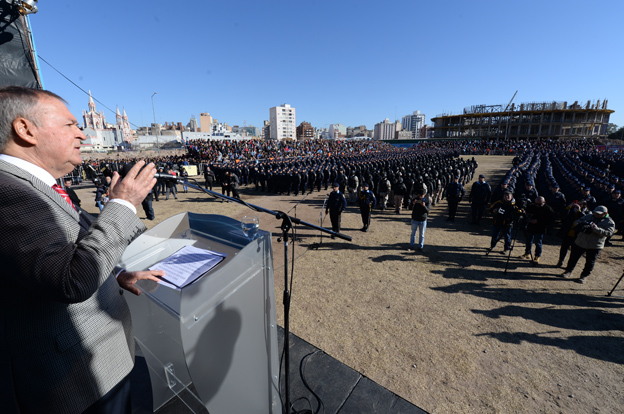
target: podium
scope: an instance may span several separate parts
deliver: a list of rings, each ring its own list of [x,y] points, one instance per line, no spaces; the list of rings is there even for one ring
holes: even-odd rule
[[[127,247],[119,264],[130,271],[147,269],[187,245],[227,254],[224,260],[194,282],[180,289],[172,288],[150,281],[139,281],[136,286],[141,289],[141,296],[125,295],[131,311],[135,338],[144,354],[149,370],[153,394],[154,412],[174,397],[182,399],[191,412],[228,413],[282,413],[282,408],[279,394],[279,367],[271,237],[269,232],[259,231],[257,237],[250,241],[242,232],[240,222],[224,216],[186,212],[173,216],[141,235]]]

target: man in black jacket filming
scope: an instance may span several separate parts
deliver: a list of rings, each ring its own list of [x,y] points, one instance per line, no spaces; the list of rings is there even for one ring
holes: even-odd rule
[[[507,254],[511,248],[511,244],[512,240],[511,235],[511,231],[515,220],[521,212],[521,211],[516,205],[511,191],[505,191],[502,196],[502,199],[495,202],[490,206],[490,211],[493,216],[494,224],[491,236],[491,245],[489,251],[491,251],[496,245],[502,236],[504,239],[504,247],[503,254]]]

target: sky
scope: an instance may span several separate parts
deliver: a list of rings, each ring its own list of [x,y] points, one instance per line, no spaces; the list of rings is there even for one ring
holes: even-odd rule
[[[157,122],[187,122],[204,112],[229,125],[261,127],[269,117],[269,108],[287,103],[296,109],[296,124],[306,121],[319,129],[337,123],[347,126],[365,125],[369,129],[386,118],[392,121],[419,110],[428,120],[442,114],[456,114],[473,105],[508,104],[517,90],[513,103],[566,101],[570,104],[608,100],[612,123],[624,127],[624,31],[621,22],[624,11],[624,1],[528,0],[523,1],[407,0],[370,1],[366,0],[223,1],[189,0],[184,2],[155,0],[120,1],[41,0],[30,21],[39,57],[44,87],[66,99],[72,112],[82,124],[82,109],[87,109],[89,89],[108,122],[115,122],[115,108],[125,109],[133,128]]]

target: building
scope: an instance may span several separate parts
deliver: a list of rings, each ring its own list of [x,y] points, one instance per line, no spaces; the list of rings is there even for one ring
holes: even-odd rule
[[[211,117],[209,113],[200,113],[200,121],[199,130],[202,132],[209,132],[211,129],[211,125],[214,121],[212,117]]]
[[[131,129],[128,117],[124,108],[122,116],[117,106],[116,113],[116,125],[107,123],[103,112],[98,112],[90,91],[89,92],[88,111],[82,110],[84,124],[83,131],[87,139],[82,143],[82,147],[85,151],[94,150],[108,150],[124,146],[129,147],[135,139],[135,132]]]
[[[297,140],[309,140],[314,138],[314,129],[309,122],[308,122],[303,121],[297,128]]]
[[[197,120],[194,115],[192,115],[189,122],[186,126],[187,130],[190,132],[199,132],[199,128]]]
[[[314,138],[317,139],[329,139],[330,135],[329,134],[329,130],[326,128],[315,128],[314,134]]]
[[[408,140],[413,138],[413,132],[408,130],[400,130],[395,132],[395,139],[400,140]]]
[[[251,125],[249,126],[240,126],[234,125],[231,129],[231,133],[235,134],[250,138],[253,137],[260,137],[261,133],[260,134],[260,129],[256,127]]]
[[[106,128],[106,122],[104,113],[96,111],[96,107],[90,91],[89,92],[88,111],[82,110],[84,124],[84,128],[90,128],[94,130],[101,130]]]
[[[270,121],[265,120],[263,124],[263,129],[262,127],[263,133],[263,138],[266,139],[270,139]]]
[[[340,124],[330,124],[329,127],[329,135],[330,139],[338,139],[345,138],[347,135],[347,129],[344,125]]]
[[[360,125],[362,126],[354,127],[347,127],[346,134],[347,138],[358,137],[372,137],[372,131],[368,130],[367,129],[365,125]]]
[[[387,118],[382,122],[375,124],[374,130],[373,139],[378,140],[392,140],[396,139],[396,132],[401,130],[401,123],[397,121],[395,122],[390,122],[388,118]]]
[[[421,129],[425,124],[425,114],[421,114],[420,111],[416,111],[409,115],[403,116],[401,122],[403,130],[412,131],[412,138],[422,138],[425,137],[421,135]]]
[[[269,138],[278,140],[287,139],[296,139],[296,116],[295,109],[288,104],[280,105],[282,106],[270,108],[270,134]]]
[[[82,132],[85,135],[86,139],[81,142],[81,150],[86,152],[91,151],[98,151],[116,149],[119,147],[128,146],[128,143],[124,140],[120,130],[115,128],[109,129],[95,129],[88,127],[90,128],[83,128]]]
[[[443,114],[432,119],[433,125],[433,138],[475,138],[498,139],[529,139],[546,138],[550,139],[571,138],[606,138],[610,114],[615,111],[607,109],[607,100],[599,100],[592,104],[590,100],[584,105],[580,105],[577,101],[570,105],[566,102],[554,102],[523,103],[519,105],[476,105],[464,109],[462,114],[458,115]]]

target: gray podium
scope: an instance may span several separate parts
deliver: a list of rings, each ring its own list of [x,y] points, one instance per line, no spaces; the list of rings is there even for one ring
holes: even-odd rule
[[[144,355],[149,368],[153,394],[154,411],[175,397],[181,398],[192,412],[204,411],[204,406],[211,414],[228,413],[282,413],[278,382],[279,363],[278,359],[271,235],[264,231],[259,231],[257,238],[250,242],[241,231],[240,222],[225,216],[183,213],[166,220],[140,236],[127,247],[120,264],[128,270],[145,270],[187,245],[227,254],[223,261],[193,283],[181,289],[170,288],[150,281],[141,281],[137,285],[142,291],[141,296],[125,295],[131,310],[135,337]]]

